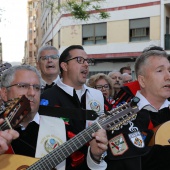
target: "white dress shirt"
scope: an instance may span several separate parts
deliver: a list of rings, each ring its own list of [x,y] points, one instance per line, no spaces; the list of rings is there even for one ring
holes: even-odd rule
[[[144,109],[154,112],[158,112],[158,111],[155,107],[151,105],[147,99],[139,92],[141,91],[137,91],[136,96],[137,97],[141,100],[137,103],[139,110]],[[164,108],[169,106],[170,104],[170,102],[166,99],[162,105],[159,109],[160,110]]]

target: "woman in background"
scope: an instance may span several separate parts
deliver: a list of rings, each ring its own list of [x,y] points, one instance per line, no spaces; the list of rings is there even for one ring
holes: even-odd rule
[[[107,75],[103,73],[97,73],[99,74],[92,75],[89,79],[87,83],[87,86],[100,90],[103,94],[104,95],[105,107],[106,111],[110,111],[113,107],[114,101],[112,98],[112,94],[114,93],[113,90],[112,86],[112,82],[111,78]]]

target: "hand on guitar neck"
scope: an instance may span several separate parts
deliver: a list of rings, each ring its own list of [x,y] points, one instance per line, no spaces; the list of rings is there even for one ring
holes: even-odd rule
[[[13,140],[19,137],[19,133],[16,131],[12,129],[8,130],[2,131],[0,131],[0,154],[1,154],[8,150],[8,146],[11,142]],[[3,119],[0,119],[0,123],[1,125],[4,121]]]
[[[138,111],[139,111],[138,107],[131,102],[132,103],[126,103],[113,110],[108,114],[104,114],[100,116],[98,120],[72,138],[57,147],[49,153],[40,159],[39,160],[37,159],[19,155],[5,154],[1,155],[0,158],[0,169],[5,170],[17,169],[18,170],[25,169],[23,168],[30,170],[36,169],[41,170],[50,170],[57,166],[59,164],[73,153],[79,149],[88,142],[95,138],[97,143],[99,139],[101,141],[104,140],[97,137],[98,136],[100,136],[98,132],[98,130],[103,128],[104,129],[110,130],[113,132],[118,129],[127,124],[128,121],[133,120],[135,119]],[[107,146],[106,145],[102,145],[96,151],[96,148],[92,147],[91,148],[95,153],[96,154],[92,156],[95,158],[94,162],[98,162],[101,157],[101,153],[105,150]],[[102,143],[109,142],[104,139],[105,141]],[[101,131],[102,134],[105,131]]]

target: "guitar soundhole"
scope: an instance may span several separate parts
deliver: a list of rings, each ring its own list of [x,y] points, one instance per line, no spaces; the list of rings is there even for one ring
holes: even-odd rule
[[[26,168],[30,167],[27,165],[23,165],[19,167],[15,170],[26,170]]]

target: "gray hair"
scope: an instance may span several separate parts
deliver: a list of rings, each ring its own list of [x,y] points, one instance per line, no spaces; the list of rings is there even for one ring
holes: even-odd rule
[[[168,56],[167,54],[161,47],[157,46],[151,46],[153,47],[149,47],[143,50],[142,54],[136,59],[135,66],[135,73],[137,78],[139,74],[140,75],[143,75],[144,73],[143,65],[144,67],[147,63],[148,65],[148,58],[153,57],[163,57],[167,59],[168,61]]]
[[[34,72],[37,76],[39,79],[41,87],[42,85],[42,81],[43,81],[41,77],[40,73],[34,66],[28,65],[15,65],[17,66],[13,66],[8,69],[7,70],[3,72],[1,79],[1,87],[7,87],[11,85],[11,83],[14,79],[16,72],[16,71],[21,70],[26,70]]]
[[[45,45],[41,46],[38,50],[37,57],[37,61],[39,61],[40,57],[42,52],[48,50],[52,50],[56,51],[57,54],[58,52],[57,48],[56,48],[53,46],[48,45]]]
[[[112,74],[116,73],[120,73],[122,75],[120,71],[116,70],[114,70],[108,73],[109,78],[110,76],[111,78]]]

